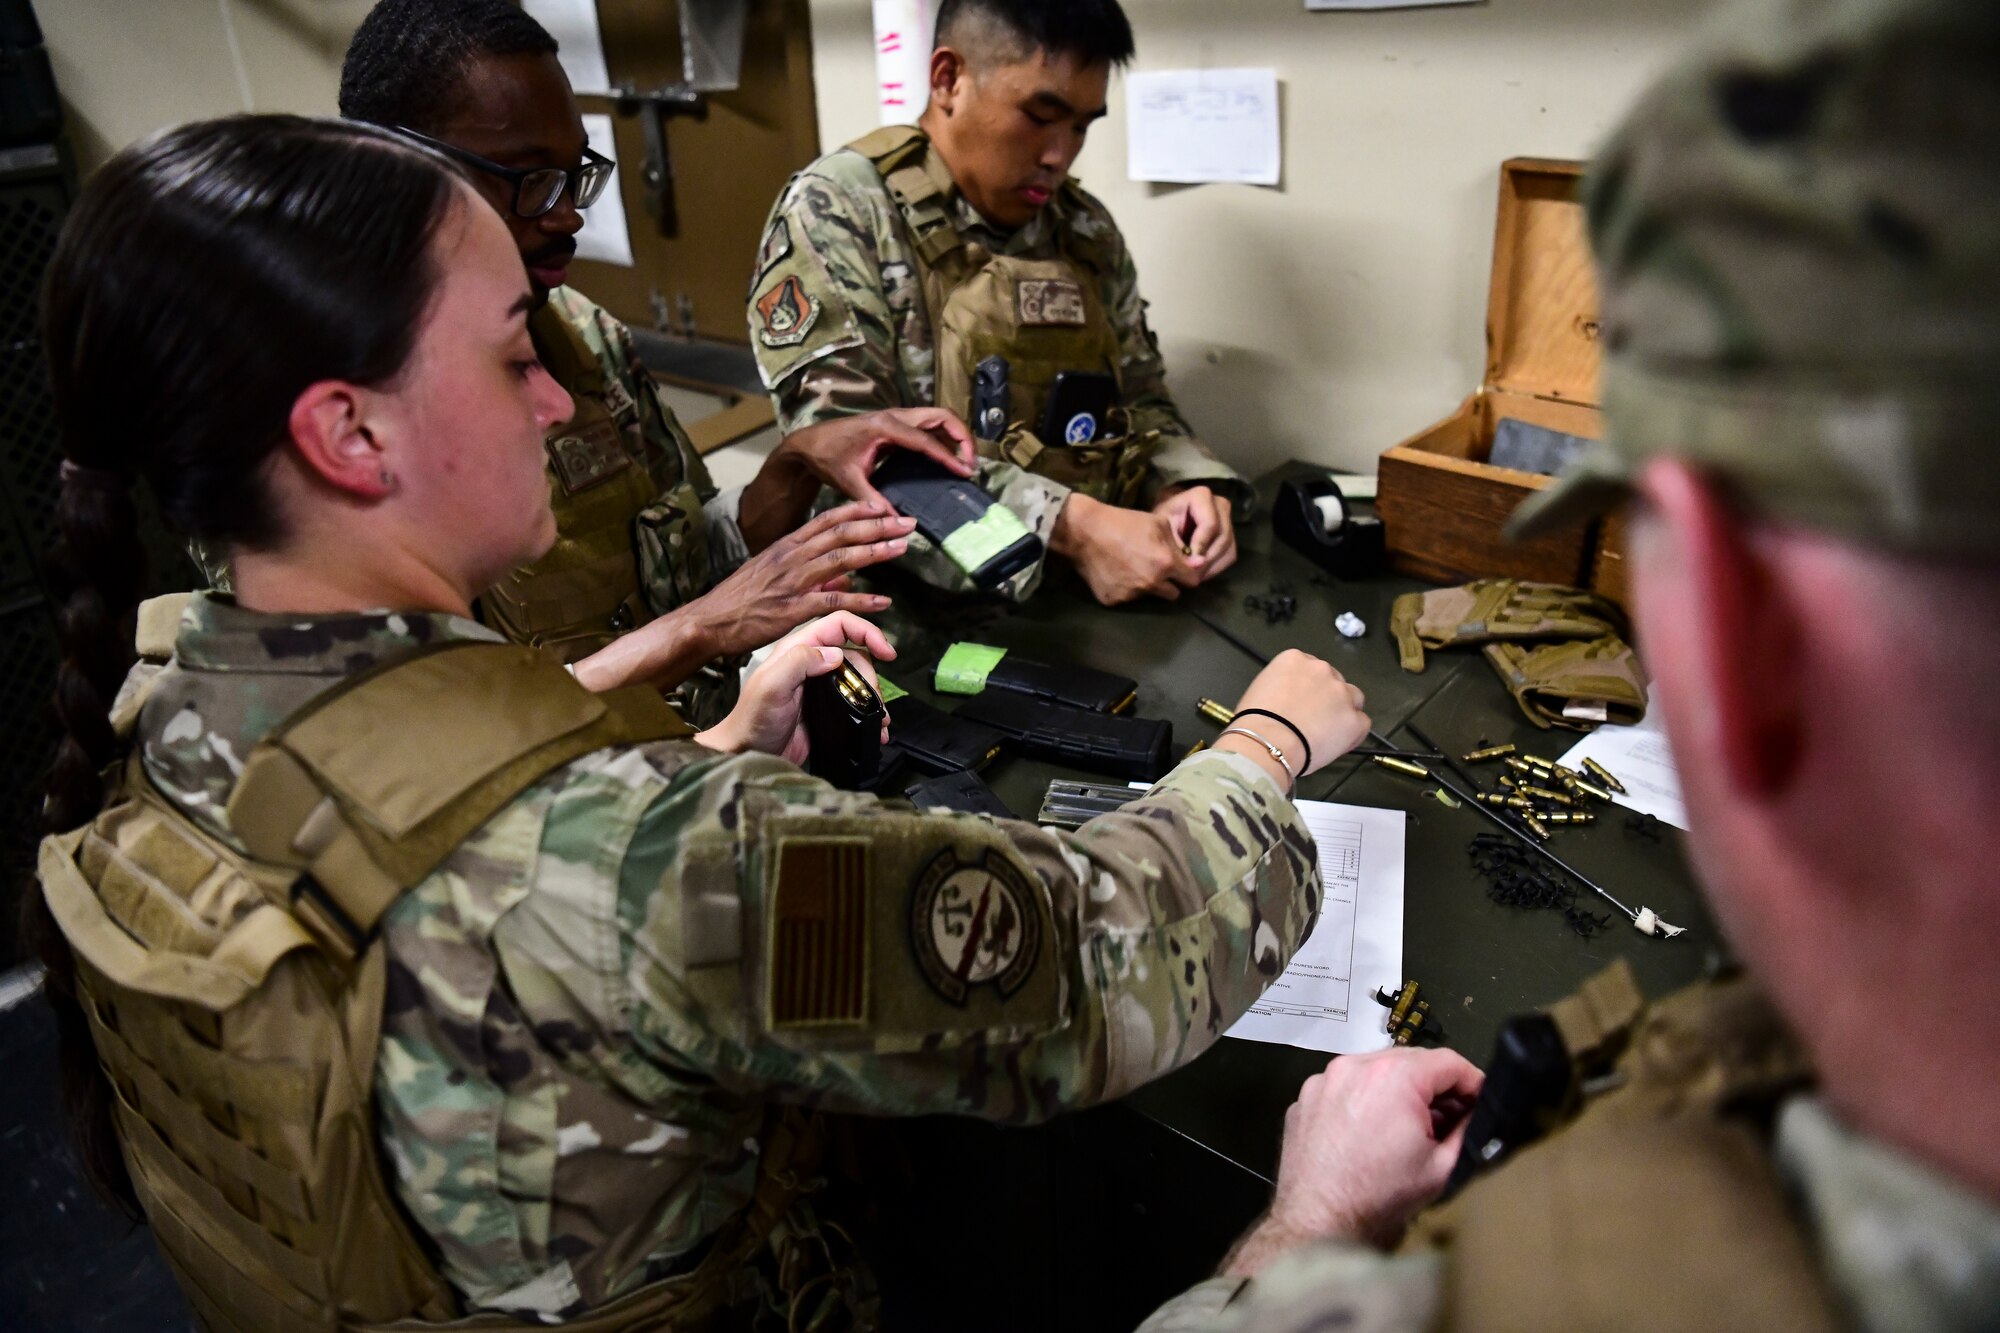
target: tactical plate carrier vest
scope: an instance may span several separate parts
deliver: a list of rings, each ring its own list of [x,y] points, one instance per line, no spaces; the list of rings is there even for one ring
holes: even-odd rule
[[[1810,1084],[1809,1064],[1760,994],[1744,979],[1698,984],[1647,1007],[1623,961],[1550,1010],[1579,1080],[1608,1089],[1589,1099],[1567,1124],[1470,1183],[1459,1196],[1419,1217],[1404,1250],[1443,1249],[1447,1263],[1439,1329],[1520,1332],[1551,1329],[1651,1330],[1784,1328],[1790,1333],[1830,1333],[1842,1325],[1769,1157],[1770,1122],[1782,1100]]]
[[[626,438],[639,432],[638,407],[618,384],[607,379],[597,358],[553,307],[544,306],[531,323],[537,347],[554,379],[573,394],[574,416],[549,432],[545,441],[552,505],[559,533],[552,549],[538,560],[514,571],[480,598],[481,619],[514,642],[552,649],[564,662],[575,662],[653,618],[641,587],[635,528],[639,515],[660,497],[654,478],[640,460],[644,450]]]
[[[363,674],[329,690],[255,746],[228,805],[228,822],[252,853],[246,857],[194,824],[152,787],[136,755],[111,782],[110,804],[89,826],[44,841],[39,858],[43,892],[77,960],[77,984],[102,1066],[115,1091],[114,1118],[136,1193],[201,1327],[210,1332],[418,1330],[460,1317],[459,1304],[395,1203],[377,1148],[373,1090],[387,965],[375,928],[402,892],[426,878],[462,841],[545,773],[602,746],[686,735],[690,730],[648,689],[593,696],[535,648],[459,641]],[[794,1114],[769,1133],[752,1205],[725,1227],[695,1270],[646,1287],[562,1327],[592,1333],[706,1327],[729,1297],[731,1281],[792,1207],[817,1151],[817,1127]],[[483,1314],[450,1326],[524,1331],[544,1326]]]
[[[959,234],[948,205],[957,186],[924,134],[913,127],[892,125],[849,144],[879,170],[910,231],[935,342],[937,403],[972,421],[974,376],[980,361],[997,354],[1008,360],[1011,426],[999,441],[980,440],[981,451],[1110,503],[1129,504],[1137,500],[1158,436],[1103,423],[1104,433],[1086,445],[1039,438],[1037,433],[1056,376],[1063,371],[1104,373],[1120,384],[1118,335],[1102,302],[1100,282],[1109,265],[1097,241],[1057,227],[1058,259],[1033,259],[994,255]],[[1067,206],[1081,210],[1085,205],[1076,186],[1066,180],[1060,188]]]

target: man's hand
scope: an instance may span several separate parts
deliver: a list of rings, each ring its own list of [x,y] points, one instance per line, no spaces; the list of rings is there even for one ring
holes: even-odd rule
[[[1050,549],[1072,561],[1100,603],[1107,606],[1122,604],[1148,594],[1168,600],[1178,599],[1181,588],[1197,586],[1203,575],[1189,564],[1165,514],[1114,507],[1073,491],[1064,502],[1049,540]]]
[[[883,410],[817,423],[787,435],[773,455],[801,466],[820,482],[855,500],[886,504],[869,477],[889,450],[902,448],[927,456],[960,476],[971,476],[976,467],[976,446],[969,429],[955,413],[937,406]]]
[[[1483,1083],[1483,1074],[1462,1057],[1445,1050],[1398,1049],[1334,1059],[1325,1071],[1308,1079],[1287,1115],[1277,1184],[1271,1208],[1224,1262],[1225,1275],[1251,1277],[1286,1250],[1315,1239],[1345,1239],[1385,1248],[1395,1242],[1416,1212],[1437,1196],[1458,1156],[1470,1107]]]
[[[1216,577],[1237,562],[1237,548],[1233,527],[1232,502],[1201,485],[1190,484],[1166,488],[1152,511],[1167,518],[1170,532],[1178,539],[1188,566],[1198,571],[1202,582]]]
[[[751,651],[775,640],[807,620],[841,610],[865,615],[888,607],[888,597],[853,593],[847,575],[853,571],[903,555],[916,524],[880,503],[850,503],[825,512],[761,551],[710,591],[681,609],[697,618],[710,657]]]

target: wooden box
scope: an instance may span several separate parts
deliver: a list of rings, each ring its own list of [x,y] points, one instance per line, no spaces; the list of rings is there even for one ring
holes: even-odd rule
[[[1518,545],[1500,535],[1506,519],[1524,498],[1552,484],[1552,478],[1487,463],[1497,423],[1507,417],[1593,439],[1602,435],[1597,389],[1600,358],[1596,282],[1577,191],[1583,164],[1564,160],[1516,158],[1502,164],[1487,326],[1487,362],[1484,382],[1451,416],[1383,453],[1379,462],[1377,503],[1392,563],[1403,572],[1448,583],[1484,576],[1506,576],[1584,586],[1592,583],[1596,523],[1581,522]]]

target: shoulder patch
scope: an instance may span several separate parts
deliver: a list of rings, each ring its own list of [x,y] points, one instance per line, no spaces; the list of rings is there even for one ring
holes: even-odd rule
[[[870,843],[864,838],[788,838],[779,844],[769,920],[770,937],[767,1012],[772,1030],[823,1025],[860,1025],[868,1021]]]
[[[606,385],[603,396],[605,404],[613,416],[622,422],[626,421],[636,409],[637,404],[633,395],[626,387],[622,376],[609,376],[606,381]]]
[[[972,988],[991,984],[1004,1000],[1019,991],[1036,969],[1040,953],[1041,914],[1024,873],[1008,859],[989,850],[978,862],[963,861],[951,848],[939,852],[922,870],[912,888],[909,919],[912,946],[925,979],[934,991],[952,1004],[963,1007]]]
[[[766,345],[774,348],[794,346],[803,342],[819,318],[822,307],[819,299],[807,293],[798,275],[786,275],[756,300],[755,306],[760,318],[759,337]]]
[[[552,466],[566,494],[574,495],[607,481],[633,462],[624,445],[622,434],[615,423],[604,415],[579,413],[579,419],[566,423],[559,434],[550,436],[544,443]]]
[[[792,239],[788,220],[782,215],[774,218],[764,237],[758,259],[757,270],[760,277],[769,272],[772,267],[790,254],[792,249]]]
[[[1087,321],[1086,305],[1080,284],[1068,279],[1024,279],[1018,282],[1016,290],[1018,320],[1024,326],[1084,326]]]

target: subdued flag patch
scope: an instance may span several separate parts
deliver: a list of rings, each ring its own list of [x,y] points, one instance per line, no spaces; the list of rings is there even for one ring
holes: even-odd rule
[[[770,1028],[864,1023],[867,1018],[869,845],[863,838],[787,839],[778,846],[770,915],[771,938],[768,1015]]]

